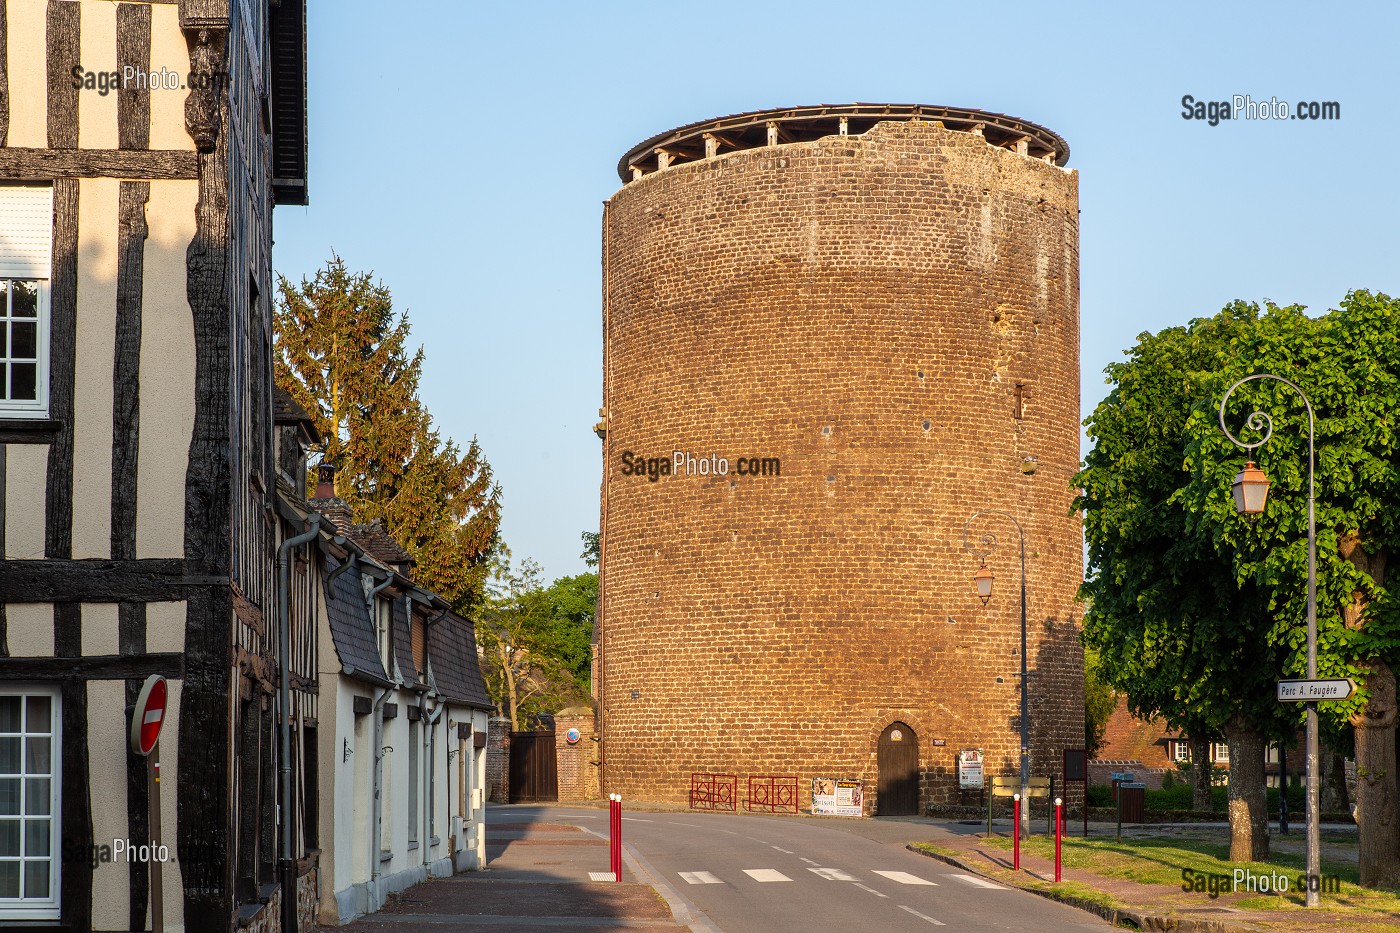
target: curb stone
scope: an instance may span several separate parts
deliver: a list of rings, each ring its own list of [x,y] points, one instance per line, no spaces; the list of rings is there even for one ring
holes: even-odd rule
[[[1176,917],[1126,908],[1112,908],[1080,898],[1012,884],[1015,889],[1040,896],[1093,914],[1115,925],[1126,924],[1143,931],[1169,931],[1173,933],[1259,933],[1259,928],[1251,925],[1218,920]],[[913,843],[905,847],[915,853],[938,860],[967,872],[1005,884],[1005,879],[994,878],[956,857],[917,848]]]

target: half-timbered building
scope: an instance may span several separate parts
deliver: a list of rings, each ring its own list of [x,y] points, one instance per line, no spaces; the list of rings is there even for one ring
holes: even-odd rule
[[[173,857],[159,866],[166,929],[229,930],[238,922],[285,930],[315,911],[314,821],[290,799],[277,811],[287,787],[316,787],[314,756],[303,752],[315,715],[315,614],[304,586],[299,608],[277,597],[279,549],[291,563],[305,546],[280,548],[316,525],[309,515],[279,513],[276,491],[271,370],[271,228],[274,203],[306,203],[303,0],[0,0],[0,930],[141,930],[149,928],[147,863],[102,860],[117,839],[139,844],[148,838],[145,764],[127,748],[127,723],[138,687],[153,672],[170,678],[170,702],[160,744],[162,838]]]

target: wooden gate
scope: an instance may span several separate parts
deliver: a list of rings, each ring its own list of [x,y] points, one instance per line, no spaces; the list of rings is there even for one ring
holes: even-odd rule
[[[552,801],[558,801],[555,732],[510,732],[509,764],[510,776],[510,803]]]
[[[901,722],[895,722],[886,728],[879,739],[877,762],[878,768],[877,815],[919,815],[919,765],[918,742],[916,734],[909,726]]]

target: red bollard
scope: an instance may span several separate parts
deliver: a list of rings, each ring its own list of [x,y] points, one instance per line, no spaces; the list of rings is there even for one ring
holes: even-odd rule
[[[1063,819],[1062,798],[1057,797],[1054,802],[1055,806],[1055,880],[1058,884],[1061,880],[1062,868],[1061,843],[1063,832]]]
[[[621,883],[622,878],[622,858],[621,839],[622,833],[621,820],[622,806],[620,794],[614,794],[612,798],[612,826],[610,834],[611,863],[610,868],[614,874],[615,882]]]
[[[1014,824],[1013,841],[1013,869],[1019,871],[1020,869],[1020,831],[1021,821],[1020,817],[1021,799],[1019,793],[1013,796],[1013,818]]]

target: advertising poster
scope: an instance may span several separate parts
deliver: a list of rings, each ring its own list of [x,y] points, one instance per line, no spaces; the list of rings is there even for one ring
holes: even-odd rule
[[[812,799],[812,815],[855,816],[863,816],[863,782],[857,780],[817,778],[813,780]]]
[[[960,787],[964,789],[982,789],[984,782],[983,757],[981,749],[963,749],[959,755],[959,779]]]

